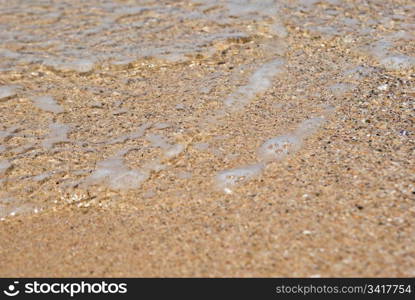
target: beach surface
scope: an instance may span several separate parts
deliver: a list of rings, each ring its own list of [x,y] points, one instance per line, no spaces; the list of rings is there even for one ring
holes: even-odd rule
[[[415,6],[413,1],[264,0],[90,1],[0,1],[0,183],[0,277],[7,277],[351,277],[415,277],[415,157],[414,153],[415,43]]]

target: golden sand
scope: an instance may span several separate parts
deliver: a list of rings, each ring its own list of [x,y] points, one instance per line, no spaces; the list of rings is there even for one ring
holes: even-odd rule
[[[184,55],[177,60],[167,56],[147,55],[124,62],[95,64],[92,70],[81,72],[40,63],[21,64],[0,72],[0,85],[17,86],[16,95],[0,100],[0,121],[4,135],[0,160],[9,164],[0,175],[0,199],[6,212],[0,224],[0,276],[219,276],[278,276],[348,276],[390,277],[415,275],[414,101],[415,91],[413,66],[391,69],[364,47],[396,31],[400,24],[410,22],[410,1],[370,2],[374,6],[363,6],[357,1],[346,1],[341,5],[321,3],[303,11],[288,1],[281,5],[279,14],[287,32],[278,31],[279,37],[270,32],[273,20],[267,17],[255,22],[249,19],[227,25],[234,32],[245,32],[246,36],[227,38],[212,42],[204,50]],[[374,34],[328,34],[310,29],[315,19],[326,20],[328,9],[337,10],[337,15],[358,19],[365,28],[383,12],[402,11],[402,17],[377,25]],[[281,159],[263,162],[257,151],[268,139],[295,132],[304,121],[316,117],[324,117],[324,122],[301,139],[301,146]],[[223,26],[213,21],[188,18],[163,32],[150,31],[142,38],[155,43],[170,35],[185,43],[187,33],[221,31]],[[219,172],[260,163],[263,167],[259,173],[225,189],[216,181]],[[107,177],[89,179],[99,168],[100,162],[116,157],[121,165],[109,169],[123,177],[116,183]],[[253,74],[267,63],[276,59],[284,60],[284,71],[260,78],[261,88]],[[28,19],[26,14],[10,13],[5,20],[17,28],[27,23],[42,25],[42,19]],[[129,15],[118,21],[128,23],[156,18],[155,26],[163,27],[166,20],[159,19],[151,12]],[[403,55],[414,55],[414,39],[396,38],[393,48]],[[193,1],[165,1],[168,5],[191,11],[201,10]],[[34,105],[33,97],[53,96],[52,111]],[[231,96],[247,101],[239,106],[226,107],[223,102]],[[65,14],[81,21],[74,4]],[[19,45],[7,44],[8,50],[25,51]],[[145,173],[142,183],[131,170]],[[176,144],[181,147],[177,153],[167,154]],[[247,86],[254,86],[256,92],[250,98]],[[56,52],[56,48],[46,46],[45,51]],[[102,45],[103,52],[115,46]],[[68,126],[66,131],[50,129]],[[223,6],[206,10],[209,14]],[[129,43],[127,37],[118,43]]]

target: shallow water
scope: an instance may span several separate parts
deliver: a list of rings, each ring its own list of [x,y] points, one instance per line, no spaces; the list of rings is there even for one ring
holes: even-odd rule
[[[47,208],[55,205],[57,196],[67,192],[67,186],[85,188],[98,186],[114,191],[141,191],[146,183],[155,185],[172,174],[187,182],[189,189],[194,187],[196,182],[213,181],[208,193],[218,188],[228,194],[234,193],[238,186],[260,177],[267,165],[300,155],[304,145],[325,126],[336,109],[327,110],[320,107],[337,105],[356,90],[359,84],[377,72],[403,72],[413,69],[415,62],[412,50],[414,26],[410,21],[413,5],[402,6],[387,4],[381,16],[375,8],[362,7],[359,16],[346,12],[357,9],[354,1],[314,0],[288,1],[260,0],[196,1],[49,1],[1,0],[0,5],[0,71],[0,103],[2,112],[0,134],[0,180],[7,197],[8,215],[14,215],[23,207]],[[320,41],[321,48],[330,43],[343,47],[337,53],[329,52],[331,64],[319,65],[312,54],[300,47],[301,37]],[[253,105],[259,107],[255,113],[261,115],[248,128],[266,127],[264,131],[257,129],[245,144],[238,129],[227,123],[244,117],[249,123]],[[33,197],[32,190],[44,189],[54,200]],[[32,183],[30,192],[19,191],[18,183],[24,181]],[[304,109],[296,112],[286,108],[295,107],[301,97]],[[203,163],[210,160],[214,166],[210,169]],[[234,146],[236,140],[247,148]],[[20,200],[30,196],[29,204]]]

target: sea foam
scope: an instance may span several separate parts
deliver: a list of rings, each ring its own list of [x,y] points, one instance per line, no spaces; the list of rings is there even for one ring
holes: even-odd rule
[[[348,83],[336,83],[338,84],[333,84],[333,85],[329,87],[329,89],[334,96],[337,97],[341,97],[347,93],[351,91],[356,87],[354,84]]]
[[[54,113],[61,113],[65,110],[58,104],[57,104],[54,98],[50,96],[41,96],[37,97],[31,98],[35,106],[45,111],[51,112]]]
[[[86,178],[85,183],[89,185],[103,184],[114,190],[125,190],[136,189],[140,187],[144,181],[148,179],[149,175],[148,172],[136,169],[131,169],[124,165],[124,158],[116,156],[97,163],[96,169],[90,176]]]
[[[0,160],[0,176],[4,175],[7,171],[8,169],[9,171],[9,167],[10,169],[12,165],[11,164],[8,160]]]
[[[287,134],[289,135],[284,135],[280,136],[270,139],[263,144],[258,150],[258,158],[262,161],[268,162],[280,160],[293,153],[297,151],[301,148],[302,140],[298,136]]]
[[[165,151],[164,152],[164,156],[167,158],[171,158],[175,157],[184,151],[185,147],[183,145],[179,144],[172,145],[166,141],[164,136],[155,134],[147,134],[146,139],[151,143],[153,147],[160,148]]]
[[[69,140],[67,136],[70,131],[70,126],[65,124],[55,123],[49,124],[49,128],[50,132],[48,136],[42,143],[43,146],[47,149],[51,149],[55,144],[59,143],[68,142]]]
[[[247,104],[251,101],[253,97],[260,93],[264,92],[271,87],[273,78],[284,71],[285,61],[284,59],[279,58],[264,64],[252,74],[247,85],[241,87],[236,91],[227,97],[224,101],[225,106],[232,109],[237,109],[241,108]]]
[[[87,59],[80,59],[76,60],[67,61],[55,60],[46,60],[43,64],[57,71],[67,72],[86,73],[90,72],[94,69],[95,63],[93,60]]]
[[[388,55],[383,57],[379,59],[379,63],[388,70],[395,71],[403,70],[408,69],[415,67],[415,57],[408,56],[406,55],[398,54],[396,55]]]
[[[264,164],[260,163],[259,164],[255,164],[233,169],[231,169],[219,172],[215,178],[216,183],[218,187],[226,193],[230,194],[233,192],[233,188],[238,185],[242,183],[246,182],[260,175],[265,166]]]
[[[257,151],[258,163],[242,167],[222,171],[217,174],[215,178],[215,183],[218,188],[226,193],[231,194],[234,187],[240,184],[245,183],[250,180],[261,174],[266,165],[272,162],[280,161],[300,150],[306,138],[316,132],[318,129],[325,121],[325,117],[315,117],[303,121],[298,125],[295,131],[269,139],[262,144]]]
[[[8,98],[14,97],[17,93],[17,88],[14,86],[1,86],[0,89],[0,102],[3,101],[10,99]]]

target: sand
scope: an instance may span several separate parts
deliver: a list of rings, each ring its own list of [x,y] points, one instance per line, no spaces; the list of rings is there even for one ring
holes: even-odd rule
[[[0,54],[0,180],[0,276],[94,277],[399,277],[415,276],[414,73],[413,5],[411,1],[398,0],[388,2],[366,1],[282,1],[275,9],[273,1],[265,1],[260,5],[228,5],[220,1],[139,1],[116,1],[118,27],[91,27],[89,23],[112,14],[92,7],[97,3],[74,1],[59,15],[54,12],[55,7],[38,5],[45,17],[34,20],[23,2],[16,2],[14,11],[0,3],[5,22],[21,34],[38,34],[53,43],[8,40]],[[90,41],[64,30],[92,30]],[[136,24],[140,34],[137,38],[123,24]],[[70,50],[69,38],[77,40],[84,48]],[[55,38],[54,27],[62,30],[62,37]],[[144,10],[130,7],[132,3],[147,6]],[[218,176],[234,169],[229,178]],[[36,105],[32,99],[49,99]]]

